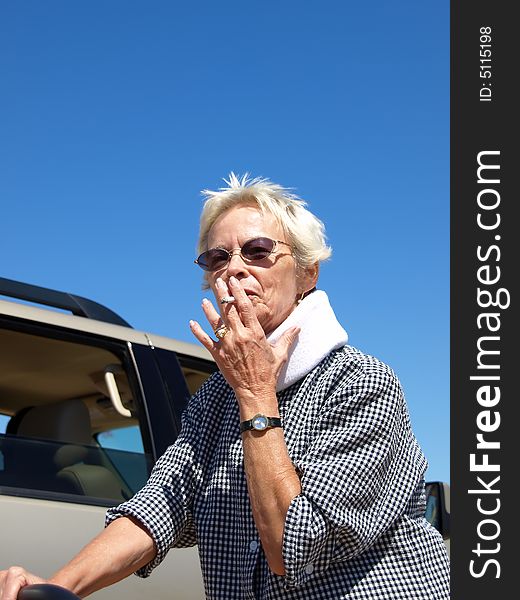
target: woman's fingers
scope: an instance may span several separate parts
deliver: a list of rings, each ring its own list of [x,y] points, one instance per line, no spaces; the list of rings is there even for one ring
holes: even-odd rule
[[[232,294],[232,293],[221,277],[216,280],[216,297],[217,301],[221,307],[221,312],[222,320],[226,323],[233,329],[236,331],[240,329],[243,325],[243,324],[238,313],[236,304],[237,300]],[[222,298],[230,298],[233,297],[233,302],[227,302],[223,303],[221,302]]]
[[[222,279],[218,278],[216,282],[216,300],[222,308],[220,314],[208,299],[203,299],[202,307],[206,317],[210,325],[214,331],[224,323],[229,325],[231,329],[238,330],[243,326],[242,322],[234,305],[235,301],[221,304],[221,298],[230,298],[230,292],[228,287]]]
[[[254,308],[250,300],[239,281],[236,277],[231,276],[229,280],[229,290],[231,294],[235,299],[234,305],[229,310],[229,315],[232,316],[232,309],[235,309],[237,317],[244,326],[248,328],[255,328],[259,325]]]
[[[235,391],[246,390],[255,394],[274,389],[276,378],[281,366],[286,359],[286,348],[293,340],[287,339],[273,353],[273,348],[268,342],[257,318],[254,306],[237,278],[231,278],[228,286],[220,277],[215,283],[215,295],[221,314],[209,300],[205,299],[202,304],[203,311],[218,341],[216,341],[206,333],[196,321],[190,321],[190,328],[197,339],[211,354],[228,383]],[[234,296],[233,302],[220,304],[220,298]]]
[[[245,327],[253,330],[259,327],[259,325],[254,308],[250,300],[239,281],[234,277],[230,277],[228,285],[219,277],[216,281],[216,299],[221,307],[221,315],[224,322],[229,325],[231,329],[238,331]],[[213,320],[208,319],[213,327],[217,312],[213,309],[214,313],[210,315]],[[222,303],[222,298],[227,300],[231,298],[234,300]]]
[[[204,298],[202,302],[202,308],[205,315],[213,331],[214,331],[222,324],[222,320],[221,316],[210,301],[208,299]]]
[[[273,352],[277,359],[277,375],[287,360],[290,350],[297,338],[301,330],[299,326],[294,326],[286,331],[280,338],[277,343],[272,346]]]
[[[16,600],[19,590],[27,585],[38,583],[44,583],[45,580],[27,571],[21,567],[15,566],[4,571],[0,571],[0,600]]]
[[[199,323],[193,320],[190,320],[189,324],[192,332],[201,344],[213,355],[217,348],[217,344],[202,328]]]

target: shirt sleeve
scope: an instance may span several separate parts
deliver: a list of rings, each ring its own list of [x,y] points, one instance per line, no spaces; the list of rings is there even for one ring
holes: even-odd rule
[[[107,511],[105,522],[105,526],[121,516],[127,516],[135,518],[147,529],[154,541],[157,551],[155,559],[136,572],[141,577],[148,577],[153,569],[162,562],[170,548],[192,546],[197,543],[191,508],[195,489],[201,477],[201,470],[198,464],[198,444],[199,438],[197,426],[198,421],[194,414],[198,403],[195,396],[183,413],[181,431],[175,443],[169,447],[155,465],[145,486],[129,500]]]
[[[364,368],[353,380],[350,376],[338,385],[326,400],[313,425],[312,440],[305,454],[295,464],[302,473],[302,492],[290,504],[286,518],[283,545],[286,588],[294,588],[324,572],[331,563],[348,560],[367,550],[404,512],[424,474],[427,463],[411,431],[407,409],[399,382],[391,369],[382,363],[375,362],[368,368]]]

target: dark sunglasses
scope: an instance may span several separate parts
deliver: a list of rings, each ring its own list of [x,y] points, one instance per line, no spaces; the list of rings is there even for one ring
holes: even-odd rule
[[[212,248],[202,253],[194,262],[200,266],[203,270],[211,272],[218,270],[226,266],[237,249],[241,256],[248,261],[258,261],[264,259],[274,252],[279,244],[290,245],[285,242],[264,237],[259,237],[246,241],[242,247],[230,250],[220,247]]]

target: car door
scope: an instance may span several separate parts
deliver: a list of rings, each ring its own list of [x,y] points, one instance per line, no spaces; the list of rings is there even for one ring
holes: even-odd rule
[[[16,319],[0,319],[0,516],[2,536],[0,563],[2,567],[19,564],[44,577],[48,577],[66,562],[103,528],[105,509],[132,496],[145,482],[156,459],[175,438],[178,432],[181,412],[189,393],[178,357],[172,351],[152,347],[143,336],[143,343],[121,338]],[[196,548],[173,550],[150,578],[143,580],[133,576],[90,597],[98,600],[156,598],[201,599],[204,595]],[[187,370],[195,372],[193,357],[180,357],[189,364]],[[206,363],[199,372],[200,380],[208,375]]]

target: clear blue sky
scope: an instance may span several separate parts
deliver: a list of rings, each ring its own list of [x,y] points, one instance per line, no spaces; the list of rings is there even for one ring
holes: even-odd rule
[[[0,131],[1,275],[90,297],[114,309],[137,328],[192,342],[188,319],[202,320],[201,274],[193,262],[203,188],[216,188],[230,171],[267,177],[299,193],[326,225],[334,257],[323,266],[319,286],[326,291],[353,345],[384,360],[395,369],[404,387],[415,433],[430,463],[427,478],[449,481],[449,2],[324,1],[201,2],[137,1],[6,0],[0,4]]]

